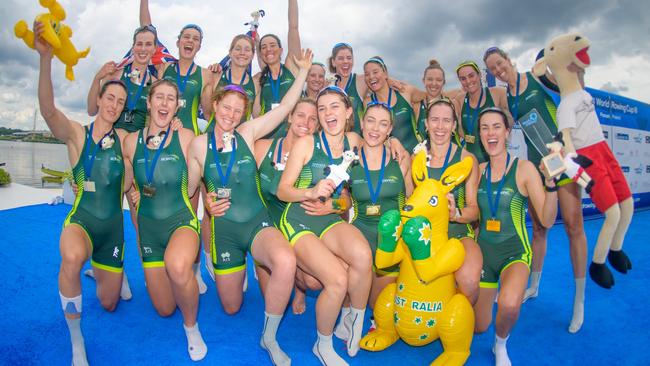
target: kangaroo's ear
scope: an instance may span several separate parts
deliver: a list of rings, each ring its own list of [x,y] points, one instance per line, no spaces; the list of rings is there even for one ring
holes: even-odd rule
[[[421,183],[425,181],[429,178],[428,174],[427,165],[427,155],[426,150],[421,150],[417,152],[412,160],[412,164],[411,168],[412,178],[416,186],[420,185]]]
[[[532,69],[533,74],[538,77],[540,77],[546,74],[546,69],[547,67],[545,57],[540,57],[535,63]]]
[[[459,162],[450,166],[444,171],[440,180],[443,187],[443,191],[447,193],[451,191],[458,185],[464,181],[469,175],[471,171],[473,166],[473,162],[471,157],[466,157]]]

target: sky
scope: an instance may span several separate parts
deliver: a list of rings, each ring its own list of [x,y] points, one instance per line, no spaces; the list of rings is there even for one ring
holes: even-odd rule
[[[362,73],[363,62],[374,55],[383,56],[391,76],[421,87],[422,72],[432,58],[437,59],[446,71],[448,88],[459,87],[454,68],[460,61],[474,58],[481,66],[484,49],[497,45],[508,52],[520,71],[531,69],[536,54],[554,36],[577,30],[591,40],[590,54],[592,63],[586,74],[586,85],[650,103],[650,2],[634,0],[606,1],[574,0],[523,1],[519,0],[392,1],[382,0],[299,0],[301,45],[314,49],[316,60],[325,62],[334,44],[347,41],[355,48],[355,72]],[[92,79],[103,63],[112,60],[118,62],[131,45],[133,31],[138,25],[139,0],[60,0],[68,15],[65,21],[73,30],[72,41],[80,51],[90,45],[91,53],[75,67],[76,81],[70,82],[64,78],[64,65],[57,60],[52,61],[56,104],[69,118],[85,123],[91,119],[86,113],[86,96]],[[283,0],[251,1],[150,0],[151,15],[162,42],[177,56],[176,38],[181,27],[188,23],[200,24],[205,34],[202,47],[197,56],[197,64],[204,66],[219,61],[225,56],[232,37],[246,31],[251,12],[260,8],[266,11],[259,30],[261,34],[275,33],[286,43],[287,31],[287,2]],[[39,56],[13,35],[13,25],[21,18],[31,25],[35,16],[46,11],[34,0],[2,0],[0,4],[0,45],[0,126],[31,130],[36,103]],[[46,129],[45,123],[38,114],[36,129]]]

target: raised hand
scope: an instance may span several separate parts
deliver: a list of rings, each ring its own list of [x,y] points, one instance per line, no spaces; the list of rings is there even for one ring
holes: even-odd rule
[[[109,61],[103,65],[97,73],[97,77],[98,77],[100,81],[116,73],[118,69],[117,67],[117,63],[113,62],[114,61]]]
[[[41,22],[35,21],[33,25],[34,35],[34,47],[41,57],[53,57],[53,49],[51,45],[46,42],[41,36],[44,31],[44,26]]]
[[[302,49],[300,53],[300,57],[296,57],[296,55],[293,56],[294,63],[302,70],[308,70],[310,69],[312,65],[313,55],[312,50],[308,48],[309,49]]]

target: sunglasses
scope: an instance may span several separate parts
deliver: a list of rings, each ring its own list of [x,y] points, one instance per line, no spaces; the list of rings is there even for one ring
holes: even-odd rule
[[[388,104],[384,102],[376,101],[377,100],[373,101],[370,101],[370,102],[366,104],[366,111],[371,107],[375,106],[379,106],[382,107],[388,111],[392,113],[392,107]]]
[[[335,49],[343,47],[351,48],[353,47],[349,44],[344,42],[339,42],[334,45],[333,49]]]
[[[468,61],[464,61],[457,66],[456,69],[455,68],[457,74],[462,67],[469,66],[475,69],[477,73],[481,74],[480,73],[480,69],[478,65],[474,61],[466,60]]]
[[[193,24],[191,23],[186,25],[181,29],[181,33],[185,30],[190,29],[194,29],[198,31],[202,40],[203,36],[203,32],[201,27],[196,24]]]
[[[383,60],[375,57],[372,57],[365,62],[364,66],[368,64],[369,63],[375,63],[380,65],[385,72],[387,69],[386,65]]]
[[[157,31],[154,25],[144,25],[139,27],[134,31],[134,35],[136,35],[144,31],[149,31],[157,35]]]
[[[239,93],[248,98],[248,95],[244,89],[239,85],[233,84],[229,84],[222,89],[225,91],[233,91]]]
[[[348,96],[346,92],[341,88],[337,86],[333,85],[330,85],[320,90],[317,96],[318,99],[320,97],[324,94],[329,91],[332,91],[337,93],[347,98]]]
[[[495,107],[489,107],[482,109],[479,114],[479,121],[483,115],[489,113],[496,113],[502,116],[505,124],[506,128],[509,128],[509,124],[507,115],[506,114],[501,108]]]
[[[441,97],[434,99],[430,101],[429,102],[427,106],[427,111],[430,111],[432,107],[436,105],[443,104],[448,105],[452,110],[455,117],[456,113],[455,106],[451,99],[445,96],[441,96]]]

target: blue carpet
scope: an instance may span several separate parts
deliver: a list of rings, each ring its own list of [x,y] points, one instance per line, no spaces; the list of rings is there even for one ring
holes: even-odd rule
[[[633,261],[634,269],[626,277],[615,272],[616,284],[612,290],[602,290],[588,279],[585,324],[579,334],[571,335],[566,331],[572,312],[573,283],[564,228],[556,225],[550,232],[547,258],[539,297],[524,304],[519,321],[508,343],[511,360],[516,365],[648,365],[649,358],[644,350],[648,342],[649,317],[645,310],[650,297],[646,287],[650,277],[648,269],[649,251],[642,247],[649,237],[644,224],[650,220],[650,211],[636,213],[624,247]],[[0,220],[5,228],[0,233],[0,260],[4,280],[0,285],[2,313],[0,320],[0,365],[70,365],[69,337],[60,306],[57,287],[57,276],[59,265],[58,241],[61,224],[70,207],[39,205],[0,212]],[[133,293],[132,301],[121,302],[114,313],[104,312],[94,294],[95,286],[92,280],[82,276],[83,306],[82,324],[89,361],[94,365],[152,364],[163,365],[192,364],[186,352],[186,343],[179,311],[169,318],[160,318],[152,307],[143,284],[143,275],[129,218],[125,214],[126,240],[126,267]],[[213,283],[200,300],[199,321],[209,352],[202,363],[232,365],[269,364],[267,355],[258,345],[263,319],[263,301],[249,267],[250,284],[241,312],[229,317],[221,310]],[[315,338],[314,297],[307,297],[307,313],[299,317],[287,312],[278,335],[279,342],[297,365],[318,365],[310,351]],[[400,342],[380,354],[362,351],[354,358],[344,357],[353,365],[428,365],[441,351],[440,343],[418,348],[410,347]],[[494,363],[491,348],[494,335],[493,326],[486,334],[475,336],[468,365],[489,365]],[[592,247],[603,220],[592,220],[585,223],[588,240]],[[345,354],[343,342],[335,341],[339,354]]]

